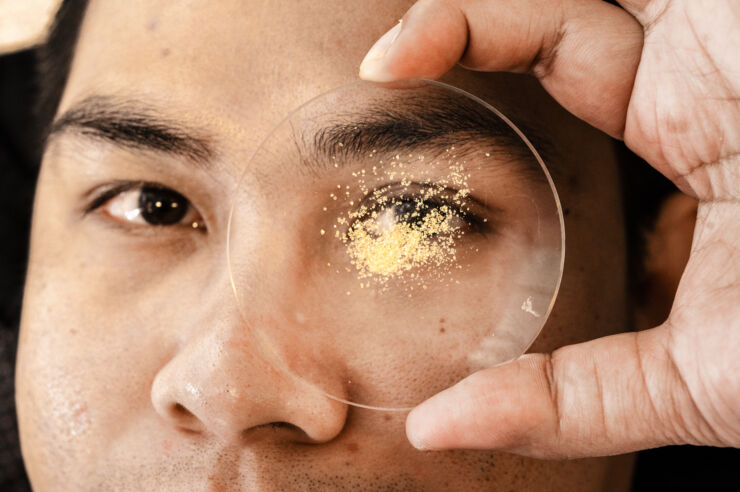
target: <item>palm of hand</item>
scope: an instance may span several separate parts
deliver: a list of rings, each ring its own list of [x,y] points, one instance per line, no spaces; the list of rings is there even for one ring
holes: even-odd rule
[[[740,274],[740,77],[734,51],[728,46],[740,46],[740,5],[729,17],[724,9],[709,9],[705,2],[653,2],[645,12],[652,10],[653,18],[647,22],[642,55],[628,109],[625,130],[625,142],[686,192],[699,199],[700,203],[691,256],[681,281],[669,319],[661,328],[666,330],[665,345],[666,359],[661,362],[646,360],[645,364],[662,364],[647,372],[662,380],[646,381],[646,386],[665,395],[665,384],[677,386],[672,394],[684,396],[672,401],[652,397],[650,405],[666,407],[657,409],[659,414],[676,416],[671,424],[682,442],[740,446]]]

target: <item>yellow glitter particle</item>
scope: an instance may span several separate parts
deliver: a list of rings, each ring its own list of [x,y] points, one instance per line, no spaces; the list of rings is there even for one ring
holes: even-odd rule
[[[320,233],[322,236],[325,235],[325,231],[326,232],[323,228],[322,230],[321,228]]]
[[[457,262],[457,241],[464,233],[464,214],[469,211],[467,198],[470,192],[464,160],[455,160],[454,146],[447,149],[449,159],[430,159],[430,165],[419,171],[407,172],[399,154],[392,155],[386,164],[379,159],[376,166],[351,173],[359,190],[365,195],[359,204],[345,191],[346,198],[340,202],[349,209],[337,217],[334,236],[344,244],[350,266],[354,267],[361,289],[370,288],[372,281],[383,292],[389,288],[388,283],[392,279],[405,289],[408,297],[415,288],[427,290],[429,281],[454,282],[453,272],[462,268]],[[379,187],[371,180],[374,175],[395,183]],[[408,164],[426,159],[424,155],[408,154]],[[338,192],[329,194],[333,201],[340,199]],[[429,173],[435,165],[443,174]],[[338,190],[350,188],[343,183],[336,185]],[[347,225],[348,229],[338,230],[337,224]],[[345,267],[345,271],[352,272],[350,268]]]
[[[411,224],[404,222],[388,223],[387,218],[381,217],[377,220],[369,219],[357,224],[349,231],[347,240],[349,256],[359,272],[360,278],[373,276],[382,282],[411,269],[429,265],[439,266],[454,261],[456,254],[451,233],[455,231],[451,215],[446,215],[437,210],[431,210],[417,223]]]

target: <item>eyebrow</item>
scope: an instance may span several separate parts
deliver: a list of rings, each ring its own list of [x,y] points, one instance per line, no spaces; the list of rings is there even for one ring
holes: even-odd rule
[[[467,97],[456,95],[437,94],[433,95],[425,94],[418,96],[405,96],[395,101],[380,103],[360,111],[334,115],[330,124],[324,124],[307,132],[294,128],[294,135],[306,164],[320,173],[322,167],[340,161],[367,155],[372,152],[395,154],[407,150],[423,148],[439,155],[454,148],[461,159],[468,153],[490,153],[498,158],[495,162],[511,164],[524,176],[536,182],[546,179],[539,162],[520,136],[502,119],[483,105]],[[552,153],[552,144],[546,137],[529,125],[519,123],[520,127],[535,148],[546,160]]]
[[[136,101],[107,96],[92,96],[83,100],[66,112],[51,125],[47,141],[64,132],[75,132],[88,137],[104,140],[122,147],[137,150],[144,150],[167,153],[184,157],[198,163],[206,163],[214,157],[213,145],[210,138],[203,135],[202,131],[186,127],[182,123],[163,118],[160,111]]]
[[[350,121],[325,126],[315,133],[313,148],[324,154],[349,154],[360,153],[369,148],[373,148],[383,152],[392,151],[397,148],[409,148],[431,143],[441,146],[453,146],[463,137],[483,139],[490,139],[520,157],[530,152],[520,139],[503,120],[485,108],[472,101],[448,100],[444,97],[436,97],[431,100],[427,98],[406,100],[396,104],[394,109],[379,107],[363,112],[362,118],[353,118],[351,114],[344,116]]]
[[[365,156],[374,151],[381,153],[394,153],[422,147],[440,153],[456,145],[463,155],[471,142],[475,142],[476,150],[487,149],[498,157],[518,165],[521,172],[533,180],[542,180],[544,176],[538,163],[529,149],[517,134],[500,118],[488,109],[471,99],[444,95],[424,96],[404,94],[403,98],[380,102],[372,107],[332,115],[331,120],[311,129],[294,129],[294,136],[304,165],[314,174],[319,174],[338,159],[342,163]],[[96,95],[88,97],[75,105],[55,121],[51,127],[47,141],[62,133],[73,132],[90,138],[101,139],[124,148],[165,153],[181,156],[199,164],[207,164],[216,154],[212,140],[203,130],[189,127],[180,122],[162,116],[162,110],[135,99]],[[526,126],[524,132],[540,152],[546,155],[552,147],[548,139]]]

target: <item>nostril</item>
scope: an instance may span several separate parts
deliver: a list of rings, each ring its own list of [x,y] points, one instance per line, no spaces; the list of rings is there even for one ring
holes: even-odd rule
[[[263,426],[270,428],[274,430],[281,429],[288,429],[292,431],[300,431],[300,429],[296,426],[287,422],[279,421],[275,422],[272,422]]]
[[[199,432],[201,429],[200,420],[190,411],[186,407],[179,403],[176,403],[170,406],[170,414],[178,426],[178,427],[187,432]]]
[[[182,418],[183,417],[193,417],[193,414],[188,410],[181,404],[179,403],[175,403],[172,408],[174,416]]]
[[[304,431],[297,426],[288,422],[282,421],[277,421],[255,426],[241,431],[241,437],[242,441],[249,441],[261,436],[271,435],[275,433],[280,433],[295,442],[309,443],[313,441],[308,437]]]

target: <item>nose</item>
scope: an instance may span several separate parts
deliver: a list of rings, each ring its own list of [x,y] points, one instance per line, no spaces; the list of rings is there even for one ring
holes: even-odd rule
[[[279,370],[260,354],[256,341],[242,325],[227,329],[212,329],[189,341],[157,372],[151,388],[151,400],[156,411],[168,424],[182,430],[200,434],[210,434],[226,442],[247,442],[262,435],[294,442],[320,443],[330,441],[340,433],[346,421],[347,406],[313,390]]]

